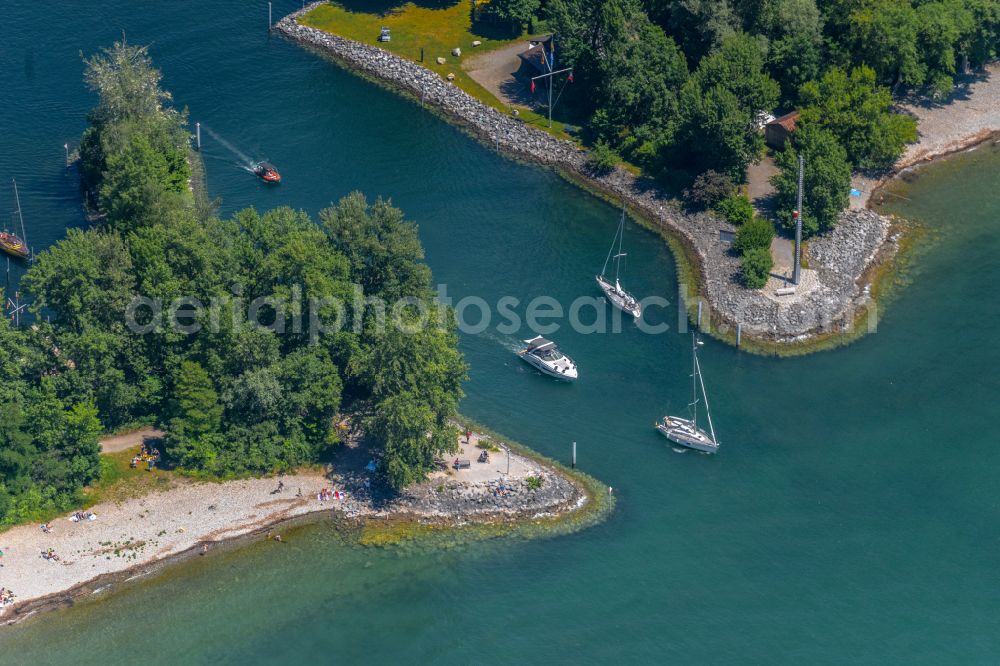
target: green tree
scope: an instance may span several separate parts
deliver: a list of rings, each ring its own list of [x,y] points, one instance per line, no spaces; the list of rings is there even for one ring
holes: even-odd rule
[[[127,231],[148,225],[167,216],[176,204],[177,195],[169,186],[172,176],[166,155],[154,149],[147,135],[136,133],[119,149],[106,157],[106,168],[98,191],[100,208],[107,213],[107,222],[114,228]]]
[[[182,467],[212,469],[217,455],[217,442],[222,420],[222,406],[217,392],[210,376],[202,366],[192,361],[182,361],[175,379],[170,419],[168,424],[167,451]]]
[[[740,226],[752,220],[754,216],[754,212],[752,204],[747,196],[741,194],[737,195],[732,195],[722,200],[715,206],[715,210],[733,225]]]
[[[771,269],[774,264],[769,250],[765,248],[752,248],[742,255],[740,262],[740,275],[745,286],[751,289],[759,289],[765,286],[769,278]]]
[[[781,99],[786,108],[793,107],[799,103],[799,94],[803,85],[819,76],[822,63],[822,42],[820,37],[809,33],[796,33],[792,32],[771,42],[767,59],[767,71],[779,83],[781,91]]]
[[[798,154],[803,155],[805,162],[803,185],[803,234],[807,237],[831,229],[837,222],[840,213],[849,203],[851,172],[846,153],[832,133],[817,125],[806,124],[799,127],[788,146],[775,157],[779,172],[771,179],[777,191],[777,205],[779,217],[787,227],[794,228],[792,213],[797,204],[798,168]]]
[[[733,4],[727,0],[647,0],[645,4],[649,9],[651,18],[664,28],[668,34],[677,39],[687,57],[696,62],[721,45],[723,41],[737,32],[740,27],[741,17],[734,9]]]
[[[963,36],[971,32],[973,28],[973,16],[966,8],[961,0],[947,0],[920,4],[916,9],[918,26],[917,39],[918,49],[927,71],[924,83],[935,93],[940,95],[945,94],[952,89],[958,64],[958,49],[962,47]]]
[[[90,113],[91,127],[84,133],[80,148],[82,176],[90,191],[95,195],[98,208],[107,215],[107,222],[118,229],[130,230],[163,218],[194,201],[187,189],[191,173],[188,161],[188,138],[185,115],[169,107],[170,95],[159,87],[160,73],[153,68],[146,49],[116,43],[113,48],[104,50],[86,61],[85,79],[89,87],[98,93],[99,103]]]
[[[697,209],[711,208],[735,192],[736,186],[728,175],[712,170],[708,170],[696,177],[690,187],[684,190],[683,195],[686,204],[691,207]]]
[[[22,282],[23,289],[33,294],[35,310],[52,313],[61,326],[73,331],[81,332],[91,326],[109,327],[122,321],[126,306],[132,299],[135,287],[134,272],[127,246],[119,234],[95,229],[86,230],[69,229],[65,238],[38,255]]]
[[[921,60],[918,43],[919,18],[909,0],[865,0],[849,17],[849,33],[851,41],[851,49],[856,55],[856,59],[873,69],[880,82],[890,85],[900,84],[911,86],[922,86],[926,77],[926,67]]]
[[[754,249],[769,249],[775,234],[774,226],[767,220],[759,217],[755,217],[744,224],[737,230],[736,239],[734,243],[734,249],[743,256]]]
[[[548,9],[557,44],[556,55],[557,65],[573,65],[575,83],[566,89],[572,107],[591,117],[587,128],[594,139],[603,141],[626,158],[654,170],[663,167],[666,148],[672,143],[677,129],[678,91],[688,74],[686,60],[676,43],[658,26],[651,23],[637,0],[552,0]]]
[[[763,149],[763,137],[757,126],[759,114],[773,108],[779,97],[779,86],[764,71],[764,60],[760,42],[752,36],[737,34],[725,40],[719,49],[703,59],[681,91],[682,138],[690,162],[701,170],[710,168],[727,173],[732,179],[742,181],[746,167],[758,157]]]
[[[829,69],[821,80],[806,84],[801,91],[802,108],[800,122],[803,126],[814,124],[831,132],[846,150],[848,160],[856,166],[863,168],[886,168],[892,165],[902,153],[906,144],[917,140],[916,121],[908,116],[891,112],[892,99],[887,89],[876,84],[875,72],[871,68],[862,66],[851,70],[850,74],[836,67]]]
[[[85,60],[85,81],[88,87],[99,95],[99,104],[92,112],[91,123],[99,125],[155,115],[163,109],[163,105],[171,99],[170,94],[160,88],[161,73],[152,66],[147,47],[128,46],[123,42],[117,42],[110,48],[102,49],[99,53]]]
[[[96,405],[89,403],[78,403],[64,413],[63,431],[58,448],[58,455],[66,470],[66,480],[69,486],[77,489],[82,487],[99,477],[100,471],[99,457],[100,453],[99,437],[103,431]]]
[[[430,292],[430,271],[423,262],[424,254],[417,233],[417,226],[404,220],[403,212],[380,198],[371,206],[361,192],[354,192],[343,198],[338,204],[320,211],[320,217],[332,247],[347,256],[351,269],[351,278],[363,287],[365,294],[380,296],[389,301],[409,296],[427,296]]]
[[[997,58],[1000,42],[1000,0],[965,0],[964,5],[971,16],[971,23],[961,38],[961,54],[967,58],[972,65],[981,66]]]
[[[678,92],[688,76],[687,61],[674,41],[665,35],[662,29],[640,17],[623,45],[607,52],[601,61],[603,83],[599,91],[599,106],[591,122],[591,128],[598,136],[630,159],[649,169],[657,169],[662,165],[666,148],[672,144],[677,130]]]
[[[390,396],[379,404],[370,422],[371,432],[384,446],[380,468],[393,488],[399,489],[409,484],[423,480],[424,476],[433,469],[435,458],[442,453],[454,451],[458,445],[455,429],[441,423],[432,407],[414,392],[404,392]]]
[[[591,149],[588,161],[588,166],[597,174],[606,174],[612,172],[618,164],[620,159],[616,152],[603,139],[599,139]]]
[[[512,24],[518,33],[523,25],[532,21],[536,15],[541,5],[540,0],[491,0],[485,7],[486,12],[497,19]]]

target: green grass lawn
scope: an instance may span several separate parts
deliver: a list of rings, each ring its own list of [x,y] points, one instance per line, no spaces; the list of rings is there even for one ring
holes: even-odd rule
[[[449,73],[455,74],[454,83],[475,98],[501,111],[509,112],[508,106],[471,78],[462,68],[461,60],[526,39],[526,35],[516,36],[505,34],[492,25],[472,24],[471,0],[461,0],[452,4],[422,0],[395,5],[399,0],[340,0],[318,7],[301,18],[301,24],[363,43],[377,46],[415,62],[421,62],[421,47],[425,51],[422,65],[446,78]],[[520,110],[520,118],[527,123],[548,131],[546,116],[533,111]],[[562,139],[574,139],[565,133],[563,124],[554,120],[552,133]],[[382,25],[391,29],[391,42],[377,42]],[[450,55],[455,46],[462,50],[462,58]],[[438,56],[446,59],[444,66],[437,63]],[[474,40],[483,42],[477,47],[471,46]]]
[[[130,460],[139,451],[137,447],[120,452],[101,455],[101,474],[99,479],[84,490],[85,501],[84,506],[89,507],[102,502],[119,502],[138,497],[157,490],[165,490],[173,486],[176,480],[175,473],[156,468],[150,473],[144,463],[135,468],[130,468]]]

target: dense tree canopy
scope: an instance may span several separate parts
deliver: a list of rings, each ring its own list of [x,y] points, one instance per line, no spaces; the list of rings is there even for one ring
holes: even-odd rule
[[[20,521],[74,506],[82,488],[99,475],[99,433],[137,423],[159,423],[166,431],[166,462],[201,473],[223,476],[283,470],[316,460],[339,440],[338,422],[347,410],[368,414],[365,424],[381,450],[381,470],[396,488],[422,477],[439,454],[456,446],[450,420],[456,413],[466,366],[458,350],[451,312],[437,309],[416,228],[386,200],[370,203],[358,192],[321,212],[319,226],[305,214],[285,207],[262,214],[249,208],[221,220],[197,203],[189,187],[188,147],[183,115],[171,110],[145,49],[118,44],[87,61],[86,80],[100,95],[81,148],[81,171],[103,221],[89,230],[75,230],[37,257],[21,283],[31,298],[37,322],[29,329],[12,329],[5,317],[0,323],[0,525]]]
[[[798,156],[802,155],[807,166],[804,170],[803,187],[804,192],[802,228],[806,237],[831,229],[836,224],[840,211],[847,207],[852,172],[845,151],[831,132],[816,124],[804,126],[793,135],[793,141],[775,158],[780,172],[772,180],[777,192],[778,218],[789,228],[795,227],[792,213],[797,207],[798,173]]]
[[[862,66],[847,72],[839,68],[831,68],[820,80],[806,84],[801,91],[802,105],[800,126],[817,125],[832,133],[843,147],[850,163],[863,168],[889,167],[898,158],[906,144],[916,140],[916,122],[912,117],[891,112],[892,100],[887,90],[877,85],[872,68]]]
[[[739,33],[727,38],[718,49],[703,59],[681,91],[681,102],[683,127],[681,137],[690,164],[698,165],[698,170],[711,169],[724,172],[741,181],[746,167],[758,158],[764,147],[763,136],[758,127],[760,114],[774,107],[779,97],[779,86],[764,72],[764,56],[760,42],[752,36]]]
[[[491,16],[497,19],[511,24],[518,32],[522,25],[532,20],[537,13],[541,4],[540,0],[491,0],[485,7],[485,11]]]
[[[601,140],[628,158],[654,170],[663,167],[664,151],[673,141],[678,124],[678,91],[687,78],[688,70],[686,60],[674,41],[646,16],[638,0],[551,0],[548,9],[556,36],[556,56],[560,64],[573,64],[576,83],[567,91],[573,104],[591,115],[589,126],[595,140]]]
[[[600,164],[612,165],[613,152],[673,185],[682,177],[685,188],[706,168],[725,172],[738,182],[744,180],[743,168],[760,154],[759,114],[783,112],[806,106],[822,118],[843,145],[854,168],[884,168],[894,162],[915,136],[911,120],[890,112],[892,94],[940,95],[951,89],[956,76],[967,67],[980,67],[997,56],[1000,39],[1000,0],[582,0],[551,0],[541,9],[555,35],[562,65],[573,65],[578,83],[569,94],[572,113],[584,117],[590,145],[598,147]]]
[[[159,220],[182,202],[191,202],[188,187],[191,171],[187,160],[188,144],[185,114],[169,107],[170,95],[159,87],[160,72],[153,68],[146,48],[116,43],[86,61],[85,79],[89,87],[98,94],[99,103],[90,113],[90,126],[83,135],[80,148],[82,177],[98,208],[111,227],[122,230],[135,229]]]

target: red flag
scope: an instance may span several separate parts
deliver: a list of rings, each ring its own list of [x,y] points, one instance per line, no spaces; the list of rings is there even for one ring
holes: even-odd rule
[[[535,81],[533,79],[531,82],[531,92],[534,93],[535,93],[536,87]]]

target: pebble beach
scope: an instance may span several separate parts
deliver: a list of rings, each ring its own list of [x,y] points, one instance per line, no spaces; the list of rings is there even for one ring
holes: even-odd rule
[[[481,436],[474,434],[469,439],[462,435],[455,457],[471,461],[469,469],[454,469],[450,457],[427,480],[389,498],[370,492],[371,471],[350,465],[311,470],[283,476],[229,481],[220,483],[174,478],[170,488],[125,501],[99,503],[83,513],[94,513],[95,519],[74,521],[70,513],[49,521],[48,533],[38,524],[20,525],[0,534],[0,586],[14,593],[15,599],[0,609],[0,623],[17,623],[38,612],[148,573],[149,567],[182,555],[208,551],[221,542],[261,532],[260,538],[274,538],[284,521],[324,511],[348,520],[384,519],[402,517],[419,521],[453,524],[503,522],[524,518],[552,517],[582,508],[588,495],[579,484],[555,469],[516,453],[494,446],[489,462],[479,462]],[[322,502],[319,497],[323,488],[337,494]],[[58,560],[42,557],[51,548]]]

